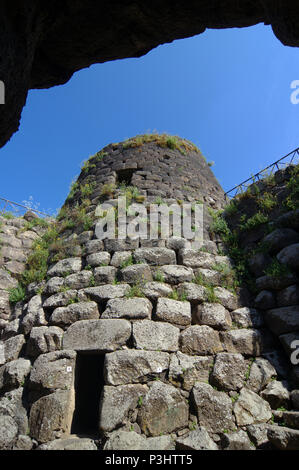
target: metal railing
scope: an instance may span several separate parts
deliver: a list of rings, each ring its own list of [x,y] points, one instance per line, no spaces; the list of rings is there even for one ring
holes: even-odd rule
[[[44,217],[51,217],[50,215],[28,206],[11,201],[5,198],[0,198],[0,216],[2,216],[6,214],[10,214],[15,217],[20,217],[26,213],[28,211],[30,211]]]
[[[262,180],[268,176],[272,175],[277,171],[290,165],[294,165],[299,163],[299,147],[262,170],[241,183],[225,193],[225,199],[230,195],[230,197],[234,197],[241,193],[245,192],[251,184]]]

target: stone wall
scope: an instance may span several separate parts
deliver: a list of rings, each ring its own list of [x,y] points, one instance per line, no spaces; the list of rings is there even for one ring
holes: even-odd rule
[[[206,238],[202,249],[194,249],[188,240],[173,236],[166,240],[97,240],[96,218],[88,230],[76,223],[72,230],[69,223],[61,235],[68,250],[75,240],[75,249],[57,260],[50,255],[47,276],[42,282],[28,285],[26,302],[17,305],[1,332],[0,343],[3,364],[0,368],[0,449],[99,449],[124,450],[145,449],[154,450],[299,448],[298,413],[298,369],[291,367],[288,356],[290,335],[297,335],[298,323],[297,291],[295,273],[275,280],[260,275],[264,267],[264,261],[250,260],[251,270],[257,274],[258,297],[246,285],[238,288],[232,260],[217,249],[223,245],[222,240]],[[282,264],[298,259],[291,254],[297,249],[296,217],[295,213],[282,215],[285,228],[267,234],[271,248],[269,256],[278,256]],[[65,225],[68,210],[72,210],[81,196],[73,193],[64,206],[64,214],[55,229]],[[87,430],[83,417],[84,412],[97,415],[96,430]],[[85,394],[82,376],[90,384],[83,414],[79,398]],[[97,381],[93,382],[94,366],[99,368]],[[158,196],[147,192],[145,197],[154,198]]]

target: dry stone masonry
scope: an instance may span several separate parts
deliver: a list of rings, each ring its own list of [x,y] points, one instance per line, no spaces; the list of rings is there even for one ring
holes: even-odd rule
[[[246,256],[254,281],[240,286],[235,282],[238,267],[227,240],[223,240],[223,218],[205,220],[205,237],[202,249],[195,248],[184,238],[173,236],[166,240],[102,240],[97,238],[95,211],[97,204],[105,200],[112,202],[122,190],[147,205],[158,197],[164,200],[202,201],[214,210],[224,207],[223,192],[200,153],[188,147],[183,152],[170,143],[164,147],[153,141],[143,143],[135,140],[132,148],[132,142],[109,146],[86,164],[59,217],[44,228],[22,219],[1,219],[2,239],[0,282],[1,293],[0,380],[0,449],[85,450],[196,450],[299,449],[299,367],[290,363],[291,341],[299,338],[297,270],[296,256],[299,240],[298,210],[273,210],[264,226],[266,233],[260,232],[262,225],[252,231],[239,229],[257,212],[254,198],[245,197],[235,202],[239,209],[225,211],[228,226],[240,234],[240,247],[247,247]],[[24,270],[29,269],[32,239],[51,240],[47,254],[46,276],[27,285],[25,298],[15,303],[9,302],[8,289],[16,289],[18,283],[24,283]],[[285,201],[291,193],[289,183],[291,176],[284,173],[267,191]],[[183,180],[190,189],[183,189]]]

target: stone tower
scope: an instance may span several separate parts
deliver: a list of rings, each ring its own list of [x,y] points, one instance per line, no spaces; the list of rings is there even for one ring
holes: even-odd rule
[[[236,272],[239,268],[224,250],[225,244],[219,233],[227,233],[229,229],[217,211],[224,206],[224,193],[200,151],[188,141],[164,135],[139,136],[122,143],[109,145],[86,162],[57,219],[46,227],[34,222],[1,220],[12,244],[24,238],[22,229],[35,234],[25,271],[15,275],[22,289],[26,286],[24,298],[6,308],[9,312],[1,324],[0,359],[0,448],[148,450],[201,449],[244,449],[285,446],[296,447],[299,433],[292,429],[297,417],[296,411],[284,412],[276,409],[298,409],[298,393],[296,389],[296,369],[289,378],[286,358],[270,324],[265,322],[263,304],[258,309],[253,294],[239,285]],[[166,239],[102,239],[97,236],[97,207],[109,204],[115,208],[115,219],[119,216],[115,200],[124,193],[130,203],[137,202],[148,208],[151,204],[204,205],[204,239],[201,249],[194,248],[188,239],[172,234]],[[0,280],[14,286],[18,282],[6,273]],[[294,228],[287,243],[296,243],[299,236]],[[288,428],[273,425],[273,419],[287,422]],[[270,292],[273,308],[278,306],[274,294]],[[274,321],[277,335],[289,328],[280,329]],[[281,438],[281,429],[286,429],[287,440]],[[277,320],[279,311],[268,315]],[[244,203],[238,200],[240,215]],[[276,243],[271,256],[280,248]],[[21,231],[11,229],[17,224]],[[269,299],[269,292],[262,296]]]

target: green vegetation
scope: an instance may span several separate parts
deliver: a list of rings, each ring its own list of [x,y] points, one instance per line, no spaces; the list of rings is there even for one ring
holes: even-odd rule
[[[181,154],[185,155],[189,152],[195,152],[201,154],[201,153],[197,146],[191,142],[185,139],[183,139],[177,136],[172,136],[165,133],[160,134],[158,133],[154,133],[150,134],[139,135],[128,139],[122,144],[124,149],[140,147],[146,143],[155,143],[163,148],[168,148],[172,150],[179,150]]]

